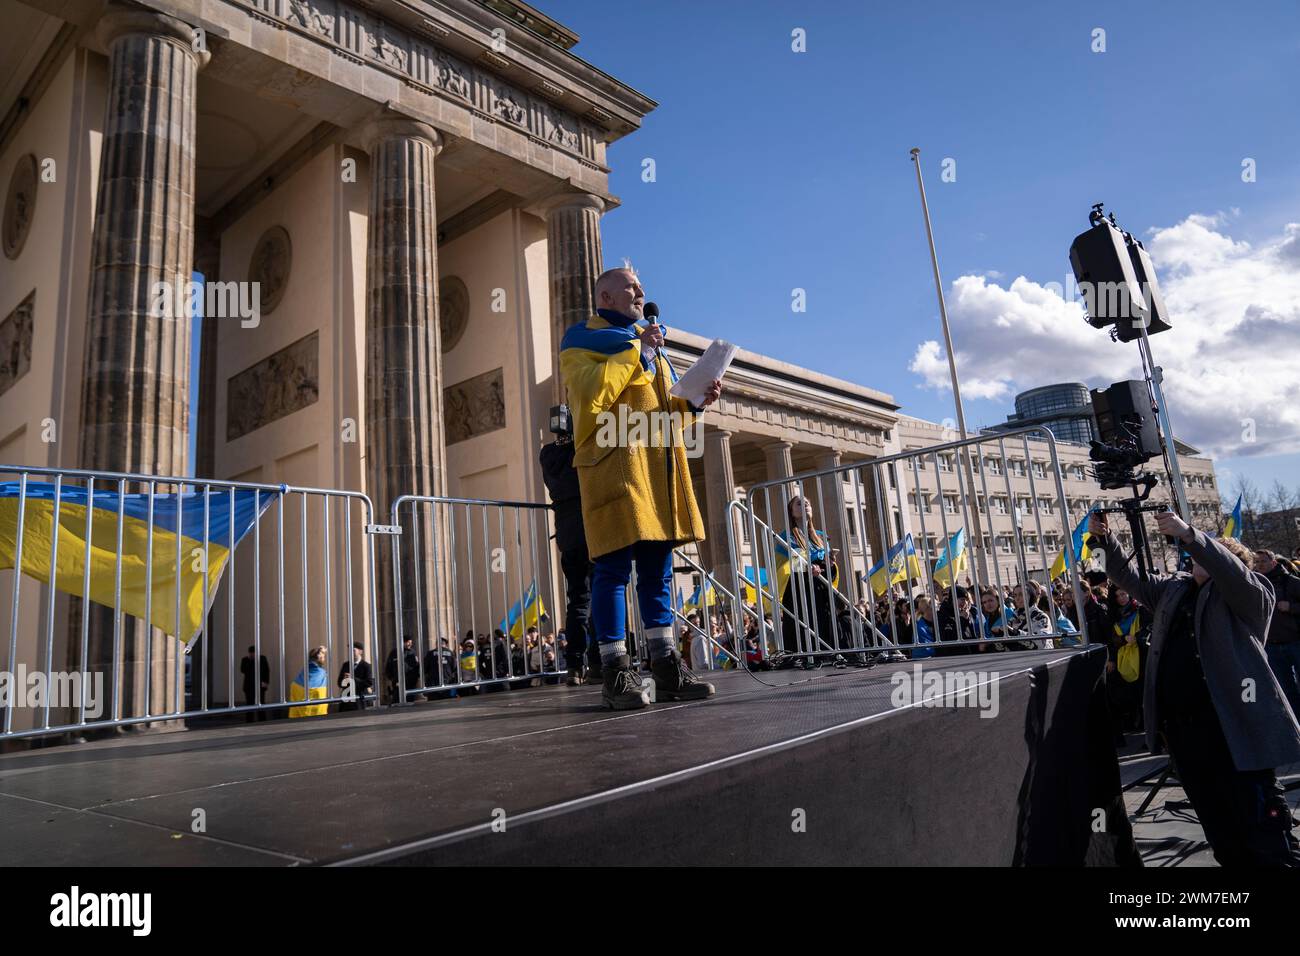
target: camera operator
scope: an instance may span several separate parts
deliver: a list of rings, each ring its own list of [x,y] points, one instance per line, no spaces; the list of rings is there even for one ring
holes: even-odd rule
[[[1179,539],[1194,561],[1191,573],[1135,574],[1109,530],[1105,514],[1093,513],[1088,530],[1104,552],[1108,577],[1154,612],[1143,695],[1147,744],[1157,754],[1163,742],[1219,864],[1298,867],[1300,856],[1290,845],[1290,814],[1275,777],[1275,768],[1300,760],[1300,726],[1269,666],[1262,646],[1274,605],[1273,589],[1265,578],[1250,570],[1251,552],[1232,539],[1214,540],[1168,511],[1157,515],[1159,532]]]
[[[567,641],[565,656],[569,687],[602,682],[599,650],[590,633],[590,580],[593,566],[588,553],[582,514],[578,474],[573,464],[574,456],[571,422],[567,406],[560,406],[553,418],[559,425],[554,430],[556,440],[542,447],[539,455],[544,481],[552,501],[555,515],[556,542],[561,554],[561,567],[566,583],[565,633]],[[584,649],[589,663],[584,667]]]

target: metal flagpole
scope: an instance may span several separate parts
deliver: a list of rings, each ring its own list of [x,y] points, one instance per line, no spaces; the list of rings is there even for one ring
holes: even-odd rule
[[[956,409],[957,422],[962,442],[968,439],[952,341],[929,211],[919,161],[920,148],[912,148],[910,154],[915,167],[932,263],[945,346],[947,354]],[[980,578],[987,581],[987,570],[978,505],[972,512],[972,533],[966,547],[973,547]],[[974,477],[969,458],[971,448],[964,446],[959,457],[964,465],[968,486],[974,490]]]

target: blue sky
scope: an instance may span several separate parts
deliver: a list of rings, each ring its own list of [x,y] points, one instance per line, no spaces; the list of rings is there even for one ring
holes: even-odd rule
[[[1066,281],[1069,241],[1086,227],[1089,205],[1104,200],[1127,229],[1150,241],[1176,329],[1152,340],[1157,359],[1170,368],[1172,414],[1181,437],[1216,448],[1221,471],[1300,486],[1300,419],[1296,375],[1267,362],[1268,355],[1300,350],[1300,306],[1287,306],[1300,275],[1300,214],[1300,6],[1286,3],[900,4],[828,2],[716,2],[539,0],[538,7],[582,36],[573,52],[660,102],[641,130],[611,147],[612,189],[624,204],[603,219],[606,265],[630,256],[668,323],[890,392],[907,412],[939,421],[952,414],[951,393],[914,361],[924,340],[939,338],[938,312],[909,148],[920,147],[963,383],[984,376],[965,404],[972,425],[1004,420],[1016,391],[1067,378],[1097,385],[1132,375],[1136,347],[1110,344],[1101,331],[1080,339],[1078,316],[1033,306],[1037,284]],[[1205,405],[1198,371],[1227,355],[1215,392],[1236,395],[1221,416]],[[1271,323],[1269,349],[1254,352],[1252,326],[1231,332],[1251,305]],[[807,313],[790,310],[794,288],[806,289]],[[791,51],[793,29],[806,30],[807,53]],[[1237,395],[1229,384],[1248,375],[1255,394]],[[941,182],[941,163],[956,160],[956,182]],[[1092,52],[1094,29],[1105,29],[1105,52]],[[1242,182],[1245,158],[1255,160],[1256,181]],[[646,157],[655,162],[655,182],[641,180]],[[1250,442],[1241,441],[1247,418],[1259,425]]]

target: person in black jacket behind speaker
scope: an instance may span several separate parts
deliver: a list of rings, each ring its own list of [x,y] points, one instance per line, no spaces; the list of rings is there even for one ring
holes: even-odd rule
[[[551,430],[557,436],[555,441],[543,446],[539,455],[543,476],[554,509],[556,542],[561,554],[561,566],[566,582],[566,611],[564,628],[567,641],[565,654],[568,685],[599,684],[603,680],[598,646],[590,633],[590,578],[593,568],[588,552],[582,514],[578,475],[573,465],[574,453],[571,423],[567,406],[561,405],[552,410]],[[584,652],[589,663],[584,666]]]
[[[1254,554],[1254,569],[1265,576],[1273,586],[1276,602],[1268,631],[1265,650],[1271,668],[1294,712],[1300,715],[1300,578],[1293,576],[1272,551],[1258,549]]]

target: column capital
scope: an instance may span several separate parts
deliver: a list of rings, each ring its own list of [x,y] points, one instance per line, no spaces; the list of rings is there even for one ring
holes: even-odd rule
[[[765,453],[792,450],[793,446],[793,442],[783,439],[774,439],[761,444]]]
[[[548,220],[557,212],[573,210],[579,211],[589,209],[600,215],[606,210],[606,203],[602,198],[593,194],[580,192],[563,192],[543,200],[538,204],[538,208]]]
[[[124,35],[143,35],[171,40],[192,54],[200,70],[212,57],[208,50],[195,48],[195,28],[181,19],[147,9],[116,3],[110,4],[94,28],[94,35],[107,54],[111,55],[113,44]]]
[[[717,443],[729,443],[733,433],[730,429],[712,427],[705,430],[704,436],[706,441],[711,441]]]
[[[435,154],[441,150],[445,144],[442,134],[429,124],[400,115],[389,114],[378,116],[365,123],[359,131],[363,148],[369,153],[373,153],[377,145],[384,140],[400,138],[423,140],[434,150]]]

